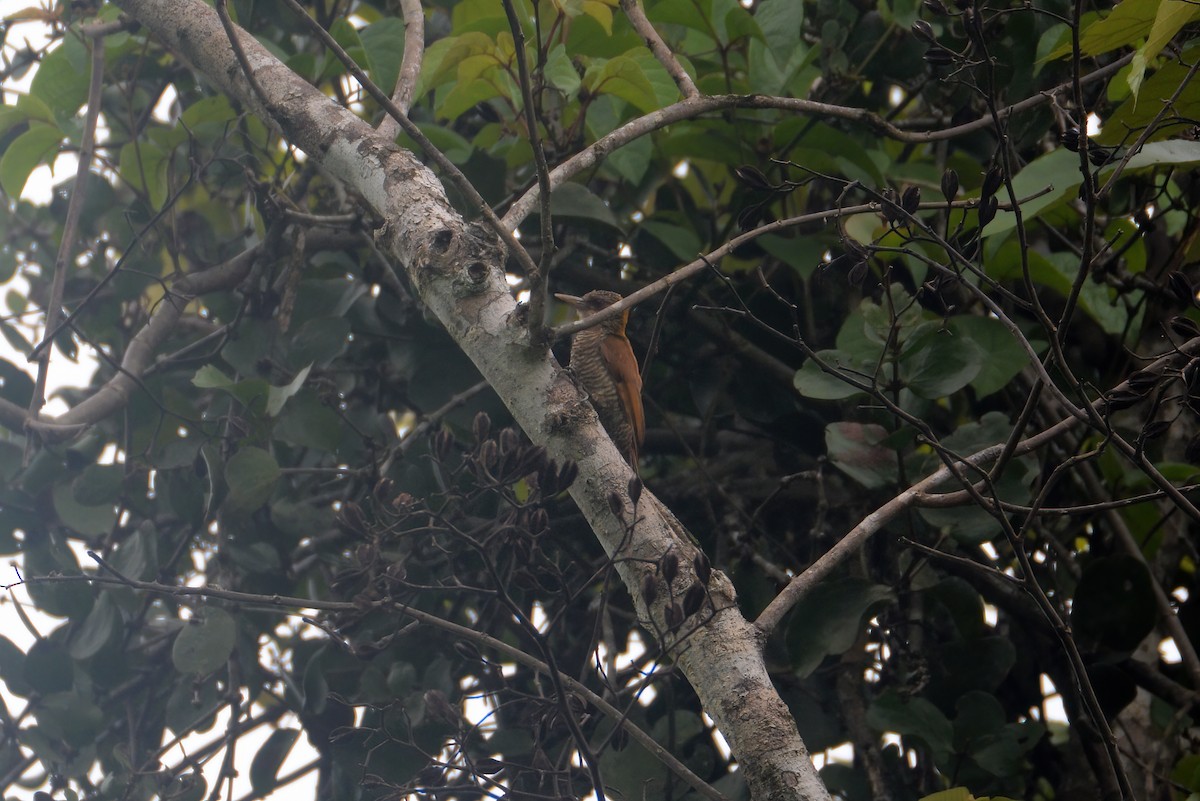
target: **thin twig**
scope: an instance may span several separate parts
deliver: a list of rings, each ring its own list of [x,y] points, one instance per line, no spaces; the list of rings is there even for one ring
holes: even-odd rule
[[[406,116],[410,110],[424,55],[424,16],[420,0],[400,0],[400,6],[405,28],[403,53],[395,87],[392,96],[392,101]],[[376,129],[377,133],[388,139],[395,139],[401,127],[395,117],[389,114],[385,116]]]
[[[635,31],[637,32],[654,56],[669,74],[685,98],[693,98],[701,95],[692,79],[648,19],[640,0],[621,0],[621,6]]]
[[[514,40],[514,50],[523,105],[523,111],[529,144],[533,153],[540,200],[540,218],[541,254],[535,271],[527,275],[529,292],[528,327],[531,340],[535,343],[544,342],[546,337],[544,320],[548,274],[555,251],[552,216],[550,207],[551,193],[548,165],[538,128],[538,122],[535,111],[533,79],[527,63],[525,34],[512,0],[501,0]],[[597,787],[596,792],[602,794],[602,789]]]
[[[63,315],[62,302],[68,267],[72,261],[82,207],[87,194],[87,185],[95,148],[95,134],[101,106],[104,66],[104,38],[91,38],[91,72],[87,102],[87,110],[82,135],[74,187],[66,214],[59,248],[56,256],[52,284],[46,311],[45,329],[48,333],[45,342],[51,342]],[[38,368],[33,394],[28,411],[29,420],[36,420],[44,404],[51,349],[47,346],[38,358]],[[32,457],[33,437],[26,440],[25,463]]]

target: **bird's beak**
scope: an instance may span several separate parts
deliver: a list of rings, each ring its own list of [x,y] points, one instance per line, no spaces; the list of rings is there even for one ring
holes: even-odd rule
[[[559,293],[555,293],[555,297],[559,300],[573,307],[578,308],[582,302],[582,297]]]

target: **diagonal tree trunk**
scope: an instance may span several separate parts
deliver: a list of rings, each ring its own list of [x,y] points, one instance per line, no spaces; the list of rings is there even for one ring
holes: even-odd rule
[[[215,10],[198,0],[116,0],[121,9],[153,31],[168,49],[187,61],[219,88],[279,129],[288,140],[359,196],[384,223],[375,233],[379,246],[403,266],[419,295],[484,376],[534,442],[546,447],[552,459],[576,461],[580,475],[570,492],[608,553],[617,557],[617,566],[647,628],[662,633],[664,650],[673,657],[729,743],[756,800],[828,799],[789,711],[770,682],[755,628],[740,614],[729,579],[714,571],[707,586],[712,606],[670,631],[663,618],[666,597],[680,597],[695,581],[695,548],[674,515],[646,491],[634,507],[629,490],[633,475],[586,402],[544,345],[531,345],[526,324],[503,278],[503,255],[491,231],[464,220],[450,205],[440,181],[417,157],[375,133],[370,126],[309,85],[239,28],[237,34],[257,86],[248,83]],[[661,582],[655,567],[671,551],[679,558],[680,569],[671,593],[660,591],[648,609],[641,588],[648,575]]]

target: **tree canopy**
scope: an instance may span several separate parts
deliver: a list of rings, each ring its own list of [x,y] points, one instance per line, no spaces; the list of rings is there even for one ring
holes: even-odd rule
[[[0,552],[20,565],[8,601],[34,639],[27,649],[0,635],[0,792],[6,798],[121,800],[290,797],[302,777],[321,799],[938,799],[1183,799],[1200,792],[1193,711],[1200,680],[1196,589],[1200,388],[1200,84],[1199,5],[1182,0],[992,2],[781,0],[58,0],[6,20],[0,115],[0,281],[9,284],[0,328],[14,356],[0,361]],[[578,323],[553,294],[616,290],[642,370],[647,433],[639,465],[627,466],[564,364]],[[44,204],[21,198],[32,173],[75,156],[79,167]],[[87,385],[55,391],[62,413],[47,412],[48,384],[73,361],[97,365]]]

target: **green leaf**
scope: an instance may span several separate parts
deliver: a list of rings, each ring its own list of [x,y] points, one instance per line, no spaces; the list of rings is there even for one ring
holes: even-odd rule
[[[117,464],[93,464],[87,466],[72,483],[72,497],[78,503],[85,506],[95,506],[109,504],[115,504],[118,500],[124,480],[124,468]]]
[[[555,45],[550,49],[544,69],[545,78],[549,84],[569,97],[574,97],[582,83],[580,76],[567,54],[565,45],[560,43]]]
[[[235,382],[227,376],[218,368],[211,364],[207,364],[199,368],[194,375],[192,379],[192,384],[199,388],[218,388],[225,389],[231,387]]]
[[[1200,47],[1193,46],[1185,49],[1180,60],[1165,63],[1143,83],[1139,94],[1146,102],[1137,103],[1137,97],[1129,97],[1106,118],[1103,130],[1095,139],[1098,143],[1108,146],[1119,145],[1140,134],[1162,110],[1161,103],[1154,99],[1172,97],[1182,84],[1182,90],[1171,106],[1171,114],[1150,134],[1150,140],[1164,140],[1177,137],[1191,125],[1190,121],[1200,116],[1200,81],[1191,81],[1184,85],[1189,69],[1185,64],[1192,63],[1200,54]]]
[[[1200,6],[1187,0],[1160,0],[1147,40],[1138,51],[1145,61],[1153,60],[1185,25],[1200,17]]]
[[[805,397],[821,400],[840,400],[861,393],[860,389],[841,379],[822,370],[815,360],[809,358],[796,373],[793,380],[795,388]],[[815,354],[827,365],[838,370],[855,369],[858,374],[870,370],[874,367],[852,358],[840,350],[823,350]],[[871,382],[871,377],[850,373],[851,377],[867,383]]]
[[[306,321],[298,330],[292,340],[288,355],[288,363],[298,368],[304,365],[325,365],[345,352],[351,331],[351,324],[346,318],[340,317],[317,317]]]
[[[951,752],[953,728],[950,722],[941,711],[926,699],[919,697],[905,698],[893,690],[886,690],[868,709],[867,722],[874,730],[895,732],[907,737],[915,737],[921,740],[933,751],[935,758],[939,763],[943,762]]]
[[[1178,140],[1168,140],[1145,144],[1128,162],[1127,169],[1132,170],[1161,166],[1188,166],[1200,163],[1200,141]],[[1102,176],[1111,172],[1113,167],[1102,171]]]
[[[269,416],[277,416],[287,401],[301,389],[311,369],[311,364],[299,371],[290,383],[281,387],[271,386],[267,397],[266,411]]]
[[[637,185],[643,180],[650,166],[654,152],[652,138],[644,135],[621,147],[607,156],[604,163],[616,171],[618,175],[632,185]]]
[[[158,556],[158,540],[153,521],[146,520],[142,523],[133,534],[121,542],[109,562],[126,577],[139,580],[152,580],[157,573],[160,566]]]
[[[640,230],[662,243],[680,262],[687,263],[693,261],[700,254],[701,246],[700,240],[692,229],[654,220],[647,220],[641,226]]]
[[[72,639],[69,646],[69,653],[74,660],[86,660],[100,652],[114,637],[121,627],[120,613],[110,593],[102,593],[76,635]]]
[[[919,801],[975,801],[974,797],[967,788],[958,787],[941,791],[922,797]]]
[[[250,779],[253,790],[259,794],[266,794],[277,785],[277,773],[300,735],[299,730],[287,728],[274,730],[254,756],[250,769]]]
[[[582,81],[592,94],[609,94],[620,98],[628,102],[644,114],[658,109],[657,96],[639,61],[631,51],[601,63],[599,67],[588,68]]]
[[[822,581],[797,605],[791,614],[787,637],[787,647],[794,660],[792,666],[796,676],[802,678],[812,673],[828,655],[842,654],[853,646],[860,635],[864,619],[879,605],[893,598],[893,592],[887,587],[856,578],[846,578]]]
[[[763,0],[757,4],[754,18],[761,29],[766,42],[777,62],[781,65],[788,63],[794,52],[803,41],[801,37],[804,18],[804,3],[793,0]]]
[[[1135,0],[1117,4],[1112,13],[1088,26],[1080,35],[1080,48],[1082,55],[1090,57],[1135,44],[1149,33],[1157,16],[1160,2],[1156,0]],[[1048,61],[1072,54],[1072,46],[1069,41],[1049,54]],[[1171,3],[1175,0],[1164,0]]]
[[[64,36],[61,44],[46,56],[41,62],[30,86],[29,94],[38,99],[54,112],[56,119],[64,122],[75,116],[87,99],[91,70],[91,56],[83,38],[77,35]],[[88,39],[87,41],[95,42],[103,40]]]
[[[172,650],[172,662],[180,673],[202,676],[211,673],[224,665],[233,651],[236,637],[236,623],[230,615],[221,609],[209,607],[204,609],[181,629],[175,640]]]
[[[96,536],[109,533],[116,520],[116,505],[112,502],[93,505],[82,504],[76,499],[72,484],[59,484],[54,487],[52,498],[56,514],[61,523],[77,534],[84,536]]]
[[[1023,203],[1020,208],[1026,224],[1047,209],[1073,194],[1082,181],[1080,170],[1079,155],[1064,148],[1058,148],[1027,164],[1012,180],[1014,192],[1018,200],[1030,197],[1046,189],[1050,190]],[[983,237],[989,237],[1012,230],[1016,224],[1016,215],[1010,211],[1000,210],[984,230]],[[1002,200],[1008,196],[1002,189],[998,195]]]
[[[24,682],[35,691],[43,695],[49,695],[70,690],[74,681],[74,663],[61,645],[50,640],[43,639],[34,643],[26,654],[22,668]]]
[[[1029,357],[1016,338],[1000,321],[994,318],[971,315],[962,315],[949,320],[949,328],[956,334],[970,339],[987,358],[982,359],[979,371],[970,383],[980,399],[992,394],[1006,386],[1029,362]]]
[[[234,515],[248,514],[261,506],[268,500],[280,476],[280,469],[275,459],[267,451],[254,447],[246,447],[234,454],[225,465],[225,480],[228,492],[224,505],[225,511]]]
[[[11,198],[15,199],[20,197],[30,174],[39,166],[45,163],[52,163],[59,150],[59,146],[64,137],[62,133],[57,127],[40,123],[32,123],[29,128],[11,143],[0,159],[0,188]]]
[[[368,69],[372,81],[386,93],[391,95],[396,85],[404,50],[405,25],[402,19],[394,17],[387,17],[364,27],[358,33],[361,44],[366,54]]]
[[[948,396],[969,384],[979,373],[985,358],[984,352],[969,338],[957,336],[949,329],[936,329],[912,341],[906,348],[899,361],[902,382],[918,397],[935,400]]]
[[[828,456],[834,465],[868,489],[877,489],[894,483],[898,478],[899,457],[895,449],[883,443],[890,437],[887,431],[881,425],[842,421],[828,424],[825,429],[825,437]]]
[[[57,740],[61,740],[76,748],[91,744],[106,724],[106,716],[98,706],[89,698],[78,692],[62,692],[48,695],[37,704],[34,711],[40,731]]]
[[[1076,589],[1071,611],[1071,623],[1078,636],[1084,638],[1083,643],[1098,642],[1109,648],[1120,651],[1132,651],[1154,627],[1159,619],[1152,588],[1152,581],[1144,563],[1131,556],[1118,555],[1097,558],[1087,565]],[[1114,597],[1120,598],[1120,603],[1113,603]]]
[[[550,209],[553,216],[579,219],[600,223],[613,228],[620,228],[617,219],[607,204],[583,185],[568,181],[554,189],[551,194]]]
[[[12,641],[0,634],[0,681],[3,681],[8,691],[16,695],[27,697],[33,690],[24,677],[24,663],[26,656]]]
[[[26,372],[7,360],[0,358],[0,398],[21,407],[28,407],[32,398],[35,387],[33,379]],[[5,331],[9,330],[6,325]]]

